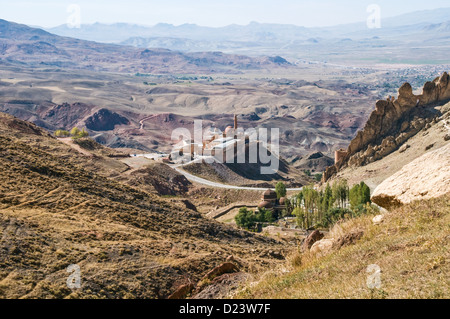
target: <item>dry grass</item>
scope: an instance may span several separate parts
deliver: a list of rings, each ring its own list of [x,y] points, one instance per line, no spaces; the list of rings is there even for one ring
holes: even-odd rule
[[[331,252],[325,256],[317,258],[308,254],[302,255],[294,254],[289,258],[291,270],[287,275],[268,274],[257,283],[242,290],[237,297],[244,298],[317,298],[450,298],[450,194],[437,199],[413,203],[386,214],[382,224],[374,225],[371,221],[372,216],[367,216],[347,222],[332,230],[328,236],[338,237],[355,229],[364,229],[364,236],[356,243]],[[381,271],[381,289],[371,289],[367,287],[367,267],[372,264],[380,265]]]
[[[99,156],[86,157],[32,125],[0,114],[0,298],[165,298],[186,281],[196,282],[214,267],[224,262],[230,254],[243,261],[241,270],[252,270],[252,263],[259,265],[258,271],[280,261],[258,256],[268,249],[281,248],[280,243],[217,223],[171,201],[130,186],[108,177],[115,168],[110,166],[108,160]],[[69,275],[66,270],[70,264],[77,264],[81,267],[82,289],[72,290],[67,288],[66,281]]]

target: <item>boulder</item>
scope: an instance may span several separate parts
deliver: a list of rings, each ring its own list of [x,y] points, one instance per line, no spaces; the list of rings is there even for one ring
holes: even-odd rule
[[[373,224],[377,225],[382,223],[384,220],[384,215],[379,215],[375,216],[372,220]]]
[[[397,207],[415,200],[423,200],[440,196],[450,192],[450,144],[435,150],[427,153],[406,165],[399,171],[381,183],[375,190],[372,197],[372,201],[382,207],[388,209]]]
[[[180,286],[180,287],[177,288],[175,292],[168,297],[168,299],[185,299],[190,292],[194,289],[195,285],[191,283]]]
[[[239,270],[236,265],[233,264],[233,263],[227,262],[221,265],[216,267],[209,272],[204,276],[203,280],[208,279],[206,280],[211,280],[215,278],[224,274],[229,273],[238,272]]]
[[[336,240],[334,241],[333,246],[334,249],[339,249],[345,246],[347,246],[353,244],[358,240],[364,235],[364,231],[361,229],[355,229],[340,237]]]
[[[303,243],[302,248],[303,252],[304,251],[310,250],[314,243],[322,239],[323,239],[324,235],[318,230],[314,230],[311,234],[310,233]]]
[[[332,249],[335,242],[335,240],[333,239],[322,239],[322,240],[315,242],[312,246],[309,252],[315,255],[324,255],[330,252]]]
[[[225,274],[220,276],[211,281],[211,283],[199,292],[193,295],[191,299],[223,299],[242,285],[246,281],[251,277],[247,273],[238,272],[239,273]]]
[[[400,153],[404,153],[409,147],[410,149],[410,145],[408,144],[403,145],[402,147],[400,147],[399,151]]]

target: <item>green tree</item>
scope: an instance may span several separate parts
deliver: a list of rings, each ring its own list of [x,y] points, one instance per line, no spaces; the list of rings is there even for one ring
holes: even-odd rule
[[[370,188],[363,182],[360,183],[361,192],[361,196],[362,204],[372,203],[371,202],[371,195]]]
[[[349,201],[352,209],[355,210],[357,207],[371,203],[370,196],[370,188],[363,182],[359,183],[361,184],[356,184],[350,189],[349,196]]]
[[[88,137],[89,135],[89,133],[83,128],[81,132],[79,133],[78,137],[81,138]]]
[[[360,203],[361,201],[360,194],[361,194],[360,190],[360,186],[361,185],[357,184],[350,189],[349,194],[349,201],[352,208],[353,209],[357,207]]]
[[[258,210],[258,214],[256,215],[256,219],[258,222],[267,223],[271,223],[275,221],[275,218],[272,212],[271,211],[264,208],[259,208]]]
[[[286,197],[287,191],[285,184],[282,182],[278,182],[276,185],[275,190],[277,194],[277,198],[279,199],[283,197]]]
[[[350,210],[342,208],[334,207],[335,208],[330,208],[325,214],[321,221],[321,225],[324,227],[330,227],[338,221],[343,219],[347,216],[352,216],[352,212]]]
[[[70,136],[70,132],[69,132],[65,130],[58,130],[56,131],[55,132],[55,136],[58,137],[68,137]]]
[[[81,131],[80,132],[79,128],[75,127],[70,131],[71,136],[75,137],[79,137],[77,136],[79,135]]]
[[[292,214],[296,217],[297,225],[303,229],[308,228],[306,225],[306,221],[305,214],[306,216],[304,209],[301,207],[297,207],[293,210]]]
[[[336,181],[333,183],[332,188],[333,199],[333,203],[338,202],[338,206],[343,209],[348,198],[349,190],[347,182],[347,180],[343,179],[342,180]]]
[[[242,207],[239,211],[235,218],[236,224],[240,227],[244,228],[249,229],[253,228],[255,225],[257,220],[256,219],[254,213],[248,210],[247,207]]]
[[[331,186],[330,186],[328,182],[323,193],[322,202],[322,209],[325,213],[326,212],[333,206],[333,194]]]
[[[81,131],[79,128],[75,127],[71,130],[70,135],[71,135],[73,139],[77,139],[87,137],[89,136],[89,133],[83,128]]]

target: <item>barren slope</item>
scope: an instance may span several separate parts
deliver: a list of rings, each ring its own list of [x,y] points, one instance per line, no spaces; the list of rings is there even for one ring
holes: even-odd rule
[[[241,270],[252,270],[273,264],[276,260],[270,257],[257,257],[267,250],[282,248],[277,242],[245,232],[236,230],[207,219],[185,207],[131,187],[108,178],[103,163],[96,164],[97,158],[86,157],[50,136],[46,132],[31,124],[0,114],[0,296],[4,298],[68,298],[72,297],[143,298],[164,298],[189,281],[196,282],[207,272],[224,261],[227,256],[234,255]],[[65,269],[73,263],[81,267],[82,288],[77,290],[67,289],[66,281],[69,275]]]

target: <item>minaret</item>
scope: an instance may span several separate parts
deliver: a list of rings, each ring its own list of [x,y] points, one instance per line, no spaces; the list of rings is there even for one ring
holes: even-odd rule
[[[234,120],[234,126],[235,132],[237,130],[238,126],[238,121],[237,116],[235,113]]]

